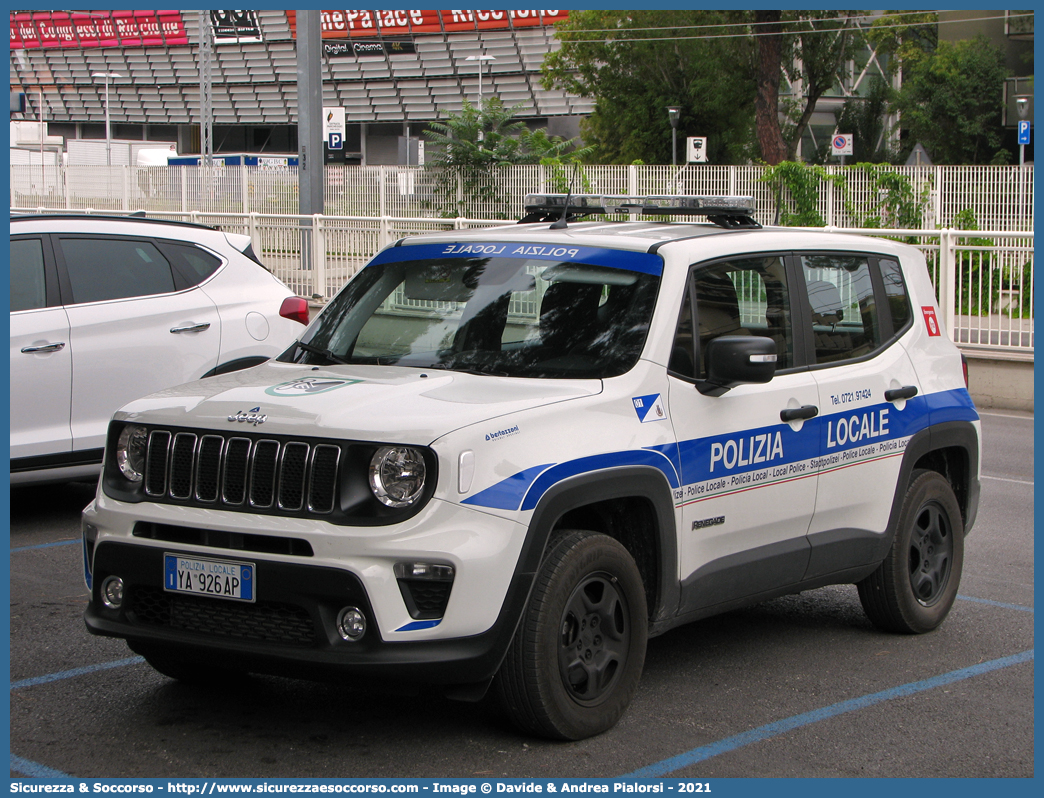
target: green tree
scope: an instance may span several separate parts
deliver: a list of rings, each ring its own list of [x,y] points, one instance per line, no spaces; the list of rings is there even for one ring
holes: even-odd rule
[[[707,136],[709,160],[713,163],[742,163],[751,157],[754,94],[753,43],[746,34],[747,12],[731,11],[591,10],[571,12],[569,19],[555,27],[562,46],[544,59],[544,88],[559,87],[577,95],[594,98],[594,110],[582,126],[583,140],[594,147],[598,162],[626,164],[639,159],[649,163],[670,163],[672,155],[672,134],[667,107],[681,107],[677,137],[681,143],[688,136]],[[697,30],[698,34],[737,34],[739,38],[700,36],[687,26],[724,26]]]
[[[435,169],[455,169],[484,168],[494,165],[519,163],[524,156],[520,135],[526,126],[524,122],[515,118],[519,107],[505,108],[500,98],[495,96],[485,100],[481,109],[473,105],[467,99],[463,100],[461,114],[450,114],[444,121],[430,123],[426,134],[433,151],[428,163]]]
[[[490,203],[495,207],[507,204],[496,181],[496,171],[499,167],[522,164],[536,164],[547,161],[560,164],[581,160],[591,154],[591,147],[576,149],[577,140],[548,135],[546,129],[531,130],[516,115],[521,106],[506,108],[499,97],[494,96],[484,101],[479,109],[464,98],[460,114],[452,114],[442,121],[429,123],[426,135],[432,151],[425,168],[435,173],[434,190],[434,204],[444,216],[456,216],[474,201]]]
[[[545,158],[580,160],[591,154],[592,147],[576,149],[577,138],[566,140],[558,136],[549,136],[546,129],[528,129],[524,121],[515,118],[521,106],[506,108],[499,97],[494,96],[485,100],[480,110],[464,98],[461,114],[450,114],[444,121],[430,123],[426,136],[432,148],[432,154],[428,162],[435,169],[458,168],[483,168],[496,165],[534,164]]]
[[[830,176],[822,166],[808,165],[791,161],[783,161],[768,168],[760,179],[773,189],[776,203],[776,224],[784,226],[823,227],[826,223],[819,211],[820,190],[824,183],[837,182],[837,177]]]
[[[936,164],[988,164],[997,156],[1003,140],[1001,114],[1003,83],[1008,74],[1001,50],[981,36],[972,41],[940,42],[933,53],[911,54],[903,63],[903,85],[894,104],[901,114],[902,126],[907,137],[904,154],[917,142],[922,143]]]
[[[850,98],[836,115],[837,130],[853,134],[853,154],[852,161],[856,163],[895,163],[896,157],[888,140],[888,132],[886,128],[886,117],[888,113],[891,91],[885,81],[878,77],[873,77],[870,82],[866,96]],[[830,146],[826,143],[824,149]]]
[[[800,142],[820,99],[830,90],[844,81],[848,72],[848,64],[863,40],[861,33],[852,26],[852,17],[861,13],[855,10],[829,11],[818,10],[786,12],[783,16],[793,15],[786,28],[792,35],[788,37],[781,68],[793,84],[800,85],[803,95],[796,101],[790,121],[783,132],[788,160],[794,160]]]
[[[708,155],[712,163],[742,163],[758,155],[770,165],[793,157],[819,99],[842,78],[860,35],[851,25],[848,11],[573,11],[567,21],[555,26],[563,47],[545,57],[544,87],[557,87],[595,100],[595,108],[582,131],[586,141],[595,145],[598,160],[609,163],[668,162],[671,157],[671,131],[666,107],[681,106],[678,136],[708,136]],[[780,85],[784,77],[801,86],[802,97],[789,105],[780,124]]]
[[[786,160],[787,149],[779,119],[779,91],[782,75],[784,39],[781,24],[782,10],[759,10],[754,12],[757,36],[756,41],[756,99],[756,134],[762,160],[771,166],[775,166]]]
[[[894,74],[901,64],[914,61],[934,52],[938,44],[938,12],[913,13],[908,11],[894,15],[886,14],[874,20],[866,34],[867,39],[888,71]]]

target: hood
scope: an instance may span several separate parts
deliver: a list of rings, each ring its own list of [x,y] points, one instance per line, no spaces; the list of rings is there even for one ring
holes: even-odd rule
[[[317,367],[269,362],[256,367],[171,388],[134,401],[120,410],[116,417],[153,424],[228,430],[233,427],[282,434],[401,443],[428,444],[451,431],[526,409],[601,393],[601,380],[546,380],[497,377],[436,370],[377,366],[343,366]]]

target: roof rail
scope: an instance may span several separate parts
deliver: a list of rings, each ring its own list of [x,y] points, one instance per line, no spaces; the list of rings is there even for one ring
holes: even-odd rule
[[[723,228],[761,228],[753,218],[753,198],[748,196],[662,195],[634,196],[586,194],[527,194],[524,200],[525,215],[519,223],[553,221],[564,216],[569,220],[592,214],[615,214],[683,216],[702,216]]]
[[[197,222],[146,217],[140,216],[138,212],[123,215],[119,214],[62,212],[35,213],[12,209],[10,215],[10,221],[59,220],[110,221],[117,221],[163,225],[171,225],[210,230],[221,230],[218,226]]]

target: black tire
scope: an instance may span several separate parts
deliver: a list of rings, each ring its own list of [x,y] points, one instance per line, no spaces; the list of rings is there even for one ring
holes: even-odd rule
[[[614,726],[626,709],[636,689],[644,663],[648,630],[647,607],[642,580],[632,557],[620,543],[605,535],[584,531],[570,531],[559,536],[539,569],[531,597],[493,686],[504,711],[523,731],[555,739],[578,740],[601,733]]]
[[[874,625],[886,631],[911,634],[932,631],[944,621],[956,598],[963,566],[964,544],[964,529],[959,505],[948,481],[938,472],[919,470],[914,473],[904,498],[893,543],[885,560],[876,571],[857,585],[860,599],[865,612]]]

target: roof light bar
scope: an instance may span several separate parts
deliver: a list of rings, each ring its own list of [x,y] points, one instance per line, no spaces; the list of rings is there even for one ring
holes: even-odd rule
[[[523,202],[526,214],[561,212],[566,206],[568,196],[569,215],[574,216],[589,214],[612,214],[727,216],[751,217],[754,212],[753,198],[748,196],[659,195],[637,196],[582,194],[527,194]]]

